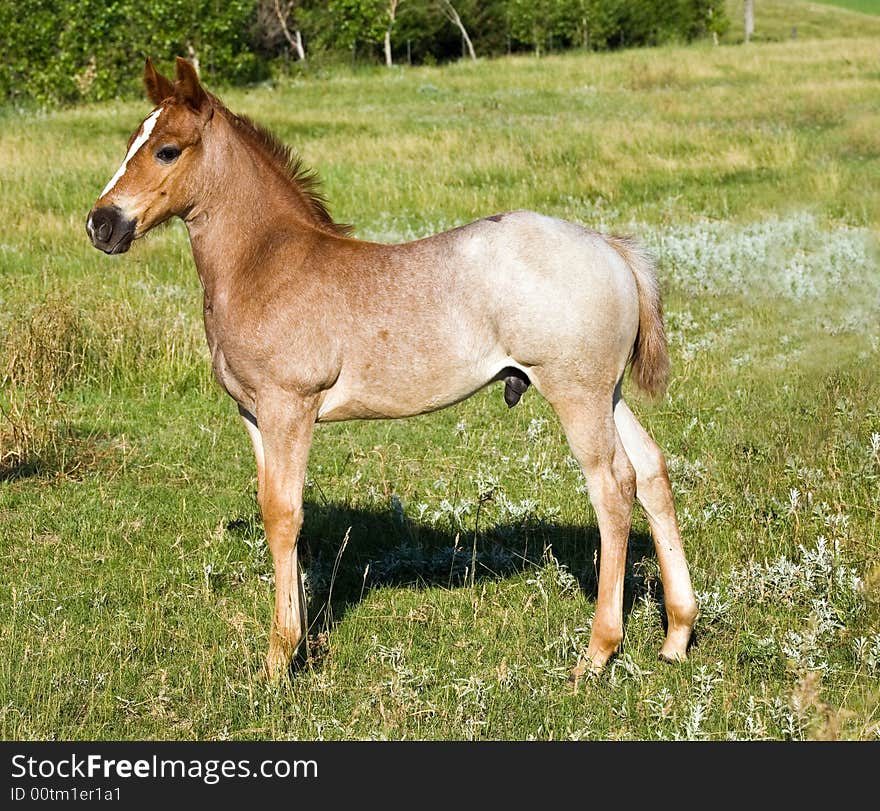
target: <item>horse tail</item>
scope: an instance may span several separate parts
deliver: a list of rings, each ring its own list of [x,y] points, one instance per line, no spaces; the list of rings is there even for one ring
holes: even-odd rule
[[[670,366],[667,338],[664,326],[661,296],[653,258],[631,237],[612,236],[608,238],[611,245],[622,257],[632,272],[637,286],[639,307],[639,326],[630,358],[631,376],[638,388],[653,398],[663,394],[667,388]]]

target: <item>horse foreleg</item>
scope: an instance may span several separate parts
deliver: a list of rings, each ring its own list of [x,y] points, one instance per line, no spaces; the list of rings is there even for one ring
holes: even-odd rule
[[[277,678],[286,671],[292,658],[307,632],[306,602],[297,552],[297,542],[303,519],[303,487],[317,408],[309,401],[287,401],[278,403],[260,401],[258,410],[260,442],[264,458],[264,471],[259,484],[258,494],[268,546],[272,554],[275,574],[275,606],[265,670],[271,678]]]
[[[636,496],[646,513],[654,540],[663,586],[668,625],[666,638],[659,656],[666,661],[686,660],[688,646],[698,611],[675,513],[672,492],[664,457],[659,447],[641,425],[623,400],[618,400],[614,412],[614,419],[625,450],[636,471]]]

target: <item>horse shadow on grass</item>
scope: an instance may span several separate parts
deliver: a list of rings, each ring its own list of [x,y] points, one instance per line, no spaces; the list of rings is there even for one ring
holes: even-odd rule
[[[309,652],[309,663],[320,666],[321,648],[333,627],[372,589],[380,587],[403,587],[415,589],[466,587],[485,580],[510,578],[556,561],[575,578],[588,601],[596,602],[601,554],[597,526],[562,524],[532,518],[494,525],[479,515],[468,515],[470,525],[457,530],[421,523],[406,515],[397,501],[390,508],[373,510],[329,503],[306,503],[304,523],[300,538],[300,562],[304,569],[309,599]],[[644,565],[655,558],[651,536],[633,528],[629,540],[624,593],[624,625],[638,599],[646,595],[657,598],[661,622],[667,622],[662,606],[662,588],[654,566]],[[239,538],[252,548],[257,544],[268,561],[258,513],[228,522],[226,528],[231,539]]]

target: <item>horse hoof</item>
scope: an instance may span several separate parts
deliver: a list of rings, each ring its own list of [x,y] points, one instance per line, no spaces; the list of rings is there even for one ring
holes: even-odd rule
[[[604,671],[604,664],[598,665],[590,656],[581,656],[576,665],[570,672],[567,682],[576,690],[581,679],[585,678],[590,679],[596,678]]]
[[[269,655],[265,660],[262,668],[260,672],[260,680],[273,685],[277,685],[289,678],[291,667],[291,660],[285,657],[281,657]]]
[[[257,681],[273,686],[277,686],[282,683],[285,677],[285,671],[279,668],[269,666],[265,664],[257,673]]]

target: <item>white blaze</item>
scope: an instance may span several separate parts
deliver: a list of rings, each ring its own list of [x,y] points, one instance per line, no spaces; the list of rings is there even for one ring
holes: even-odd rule
[[[128,163],[134,156],[148,139],[154,128],[157,120],[163,109],[161,107],[149,115],[142,124],[140,133],[132,144],[122,164],[110,180],[102,192],[100,196],[101,198],[110,192],[125,172]]]

